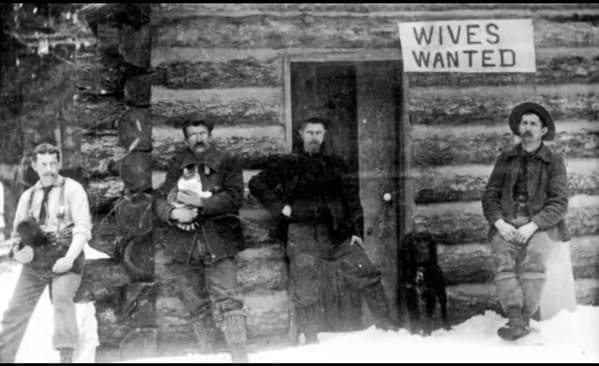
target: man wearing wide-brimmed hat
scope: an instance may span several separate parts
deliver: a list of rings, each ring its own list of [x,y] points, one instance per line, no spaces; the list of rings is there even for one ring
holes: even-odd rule
[[[509,320],[506,325],[498,329],[498,335],[505,340],[515,340],[528,334],[530,317],[537,311],[545,282],[546,262],[557,242],[570,240],[564,219],[568,204],[568,188],[565,163],[561,155],[550,150],[542,141],[555,139],[555,124],[546,109],[535,103],[526,102],[515,107],[508,118],[511,131],[520,138],[520,142],[512,149],[501,154],[496,162],[482,197],[483,212],[491,227],[488,236],[491,244],[495,265],[495,282],[501,307]]]

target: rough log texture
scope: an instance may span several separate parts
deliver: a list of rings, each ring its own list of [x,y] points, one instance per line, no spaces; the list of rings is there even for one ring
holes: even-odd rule
[[[285,141],[277,138],[261,137],[253,137],[245,138],[241,136],[230,136],[221,138],[215,136],[215,144],[224,150],[234,155],[239,159],[242,166],[247,169],[258,169],[264,167],[269,160],[278,154],[284,153],[288,150]],[[126,154],[125,149],[116,145],[117,137],[111,132],[103,136],[93,137],[84,136],[82,140],[82,156],[86,170],[90,177],[100,178],[110,176],[115,176],[119,174],[118,163]],[[183,146],[183,142],[179,141],[175,144],[154,145],[152,152],[152,169],[166,170],[176,148]]]
[[[505,123],[512,108],[524,100],[540,103],[550,111],[554,120],[577,119],[587,119],[594,120],[598,117],[597,110],[599,106],[596,96],[599,84],[569,84],[547,85],[538,88],[533,84],[513,86],[486,86],[463,88],[457,90],[453,87],[415,87],[408,90],[410,122],[414,124],[453,126],[461,124],[475,124],[496,125]]]
[[[453,201],[479,201],[493,167],[492,163],[484,165],[469,165],[430,167],[413,170],[416,190],[415,203],[420,204]],[[570,195],[577,195],[581,194],[594,195],[599,194],[599,162],[595,159],[566,159],[569,191]]]
[[[489,282],[482,284],[464,284],[452,286],[448,286],[447,290],[448,296],[448,312],[451,324],[456,324],[462,322],[473,316],[481,314],[488,310],[494,311],[500,313],[501,310],[498,302],[494,283]],[[576,297],[578,304],[589,305],[597,305],[599,297],[599,280],[595,279],[580,279],[575,281]],[[434,314],[438,317],[438,311]]]
[[[150,110],[156,125],[160,125],[175,117],[188,113],[199,113],[214,122],[216,126],[235,125],[241,124],[252,125],[270,125],[282,123],[282,104],[283,92],[281,88],[243,88],[221,89],[193,89],[189,90],[175,89],[168,89],[161,87],[152,87],[152,106]]]
[[[414,165],[419,166],[433,166],[467,164],[492,164],[501,152],[514,148],[514,137],[510,132],[502,134],[488,132],[490,133],[475,135],[430,135],[414,139]],[[547,144],[551,150],[562,154],[569,158],[599,158],[599,129],[582,129],[577,131],[571,131],[557,132],[555,140]]]
[[[176,5],[163,3],[156,7],[159,13],[169,17],[195,16],[199,14],[230,16],[240,16],[257,13],[294,14],[298,12],[308,13],[315,12],[321,13],[333,12],[360,15],[370,12],[378,12],[382,16],[395,16],[397,12],[417,12],[421,14],[428,12],[453,11],[464,13],[471,11],[504,11],[517,10],[525,13],[534,11],[539,14],[553,13],[566,14],[572,11],[591,10],[597,9],[597,5],[592,3],[576,4],[524,3],[476,3],[468,4],[467,10],[461,3],[421,3],[417,4],[401,3],[376,4],[370,3],[363,4],[333,3],[312,4],[292,3],[247,3],[234,5],[214,3]]]
[[[399,12],[391,14],[387,11],[369,14],[367,9],[360,13],[334,12],[327,14],[298,12],[285,14],[273,14],[257,12],[234,17],[230,12],[215,16],[198,9],[194,11],[193,4],[191,9],[183,12],[181,7],[171,12],[160,12],[153,20],[153,38],[158,45],[185,46],[204,48],[224,47],[231,48],[269,48],[304,47],[353,48],[361,47],[380,48],[401,47],[397,35],[397,22],[432,20],[446,20],[481,18],[492,18],[496,19],[522,17],[522,10],[508,10],[495,12],[483,11],[429,12],[416,11],[411,13]],[[534,12],[529,15],[533,18],[535,47],[571,46],[595,46],[599,44],[598,29],[594,20],[597,16],[596,12],[591,12],[586,19],[572,19],[576,14],[557,11],[553,16]],[[564,22],[564,16],[570,15],[570,22]]]
[[[417,205],[414,219],[416,231],[430,231],[444,244],[451,244],[485,242],[489,226],[482,213],[481,202],[460,202],[441,204]],[[565,218],[568,228],[573,236],[594,235],[599,233],[599,197],[581,195],[570,198],[569,208]]]
[[[280,86],[283,82],[282,59],[285,55],[299,53],[313,52],[316,50],[302,50],[287,49],[278,51],[270,49],[251,49],[242,53],[238,50],[208,49],[197,50],[192,48],[176,47],[158,47],[153,50],[152,62],[153,66],[152,84],[174,89],[199,89]],[[465,73],[411,73],[407,74],[410,87],[441,86],[469,87],[480,85],[519,85],[534,84],[538,85],[564,83],[586,83],[599,82],[599,51],[595,48],[573,47],[536,49],[536,73],[479,73],[473,74]]]
[[[439,263],[449,285],[468,283],[476,283],[493,281],[493,264],[490,246],[487,244],[464,244],[462,245],[440,245],[438,249],[439,251]],[[570,243],[570,253],[572,264],[574,277],[577,279],[584,278],[599,278],[599,237],[595,236],[574,237]]]

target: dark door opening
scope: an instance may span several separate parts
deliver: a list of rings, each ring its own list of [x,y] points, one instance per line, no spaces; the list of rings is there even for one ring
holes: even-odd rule
[[[399,236],[398,208],[400,197],[400,120],[402,114],[401,61],[370,61],[366,62],[336,61],[330,62],[290,62],[291,82],[291,111],[293,134],[293,149],[299,148],[298,121],[311,117],[325,117],[331,122],[325,141],[328,150],[345,158],[351,168],[359,173],[361,201],[364,209],[365,236],[364,241],[368,255],[383,273],[383,283],[390,301],[392,317],[397,320],[399,312],[398,305],[397,255]],[[329,278],[332,293],[324,293],[323,298],[325,309],[325,329],[330,330],[358,329],[363,326],[361,299],[353,289],[344,287]],[[386,192],[391,199],[384,199]],[[367,314],[365,320],[369,321]]]

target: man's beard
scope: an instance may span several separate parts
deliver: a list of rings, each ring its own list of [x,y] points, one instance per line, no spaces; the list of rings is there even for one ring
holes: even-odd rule
[[[307,143],[305,150],[310,153],[315,153],[319,152],[321,144],[318,142],[314,141]]]

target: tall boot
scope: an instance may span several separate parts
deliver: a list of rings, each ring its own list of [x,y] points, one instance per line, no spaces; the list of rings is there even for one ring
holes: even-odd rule
[[[210,353],[215,352],[218,344],[222,339],[222,334],[218,328],[215,325],[214,319],[210,313],[205,313],[192,317],[192,327],[198,343],[200,353]]]
[[[499,328],[497,332],[498,336],[503,339],[509,341],[514,341],[522,337],[526,336],[529,332],[527,321],[523,313],[523,308],[515,306],[510,306],[506,311],[509,320],[505,326]]]
[[[534,278],[523,275],[521,278],[521,284],[523,292],[524,302],[524,316],[529,319],[533,316],[538,309],[539,308],[540,300],[545,283],[545,277],[538,277]]]
[[[363,293],[364,298],[374,319],[374,323],[376,327],[385,330],[397,330],[398,328],[393,323],[390,318],[388,300],[381,282],[364,288]]]
[[[304,342],[307,344],[311,344],[318,343],[318,339],[317,335],[319,328],[319,318],[320,308],[318,303],[307,305],[302,305],[296,304],[296,318],[298,330],[298,333],[304,333],[306,341]]]
[[[223,314],[222,326],[225,340],[231,356],[232,362],[237,363],[248,363],[248,357],[246,347],[247,340],[245,315],[240,311],[234,311]]]

